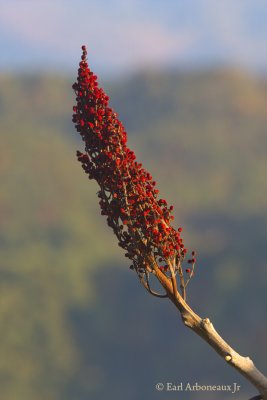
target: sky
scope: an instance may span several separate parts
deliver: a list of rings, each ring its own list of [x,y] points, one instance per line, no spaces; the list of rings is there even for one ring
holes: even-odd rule
[[[132,73],[139,69],[188,66],[193,67],[218,64],[228,64],[267,73],[267,0],[82,0],[0,0],[0,71],[31,71],[42,70],[70,72],[77,69],[77,62],[80,56],[80,45],[87,44],[90,64],[98,72],[108,76]]]

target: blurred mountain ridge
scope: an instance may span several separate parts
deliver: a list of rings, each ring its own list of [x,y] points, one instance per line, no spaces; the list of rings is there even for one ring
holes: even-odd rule
[[[241,380],[196,338],[185,330],[170,304],[160,303],[142,291],[135,276],[127,269],[128,264],[99,211],[96,184],[87,180],[75,158],[75,151],[82,148],[82,143],[71,122],[72,106],[75,100],[69,77],[46,75],[15,75],[1,73],[0,78],[0,114],[1,150],[0,165],[1,189],[0,198],[1,298],[0,313],[1,317],[0,376],[2,397],[6,400],[42,399],[47,400],[77,400],[125,397],[130,400],[136,398],[155,399],[154,384],[165,379],[184,379],[219,384],[230,379]],[[187,247],[196,249],[199,259],[196,276],[189,289],[190,303],[204,316],[209,316],[237,349],[255,359],[260,367],[265,368],[266,312],[266,285],[267,187],[265,175],[267,168],[267,81],[236,69],[220,70],[140,73],[127,80],[103,84],[128,133],[129,144],[135,151],[138,158],[156,179],[162,197],[175,206],[175,225],[183,226]],[[210,397],[205,393],[197,399],[226,399],[225,395],[218,393]],[[244,400],[252,389],[242,380]],[[193,393],[188,400],[197,398]]]

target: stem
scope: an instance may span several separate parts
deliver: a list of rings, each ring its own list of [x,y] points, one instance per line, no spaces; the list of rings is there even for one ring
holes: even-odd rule
[[[158,279],[166,291],[170,299],[179,311],[181,315],[184,325],[191,329],[209,344],[227,363],[233,367],[255,386],[258,390],[261,396],[262,400],[267,400],[267,377],[262,374],[255,366],[252,360],[248,357],[241,356],[219,335],[208,318],[203,319],[194,312],[189,306],[178,291],[174,292],[173,285],[169,278],[159,269],[154,260],[150,259],[151,263]]]

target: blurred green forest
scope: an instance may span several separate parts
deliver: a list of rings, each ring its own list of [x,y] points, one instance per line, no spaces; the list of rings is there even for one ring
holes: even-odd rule
[[[140,286],[99,211],[96,184],[88,181],[75,157],[75,149],[82,149],[82,143],[71,122],[72,107],[74,100],[70,78],[48,74],[15,76],[1,73],[0,78],[0,173],[1,181],[0,204],[0,370],[1,398],[7,400],[97,400],[177,398],[176,392],[157,393],[154,387],[157,382],[197,382],[201,384],[241,384],[241,391],[234,400],[246,399],[256,391],[241,377],[224,363],[205,343],[184,327],[170,302],[150,297]],[[128,132],[129,144],[156,180],[161,193],[175,208],[175,226],[183,226],[186,245],[198,253],[197,273],[189,288],[189,303],[204,317],[209,316],[219,331],[238,351],[253,358],[257,366],[267,373],[266,320],[267,236],[267,80],[233,69],[198,71],[143,72],[129,78],[103,84]],[[179,393],[179,399],[231,399],[234,395],[223,393]]]

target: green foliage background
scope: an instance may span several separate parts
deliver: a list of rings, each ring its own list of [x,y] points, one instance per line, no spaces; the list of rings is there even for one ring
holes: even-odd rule
[[[0,162],[1,191],[0,196],[0,368],[1,398],[8,400],[54,400],[147,399],[164,398],[153,387],[158,382],[198,382],[202,384],[229,384],[234,381],[242,385],[242,392],[235,399],[244,399],[255,390],[218,358],[216,354],[184,327],[171,304],[150,297],[142,290],[99,211],[95,184],[87,180],[75,158],[75,150],[83,147],[70,121],[74,99],[70,80],[59,76],[41,75],[14,76],[1,74],[0,79],[0,129],[1,133]],[[198,251],[197,274],[189,289],[189,302],[202,316],[209,316],[226,339],[242,353],[251,355],[259,367],[266,371],[266,335],[267,187],[266,181],[267,161],[267,81],[237,70],[209,70],[196,72],[141,73],[129,79],[104,84],[128,132],[130,145],[135,151],[139,159],[157,180],[161,193],[176,210],[175,225],[183,226],[186,245]],[[224,393],[187,393],[185,399],[232,399]],[[168,393],[168,398],[177,398],[177,393]]]

